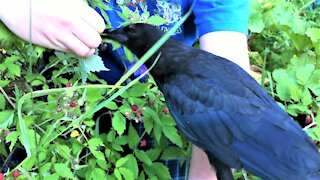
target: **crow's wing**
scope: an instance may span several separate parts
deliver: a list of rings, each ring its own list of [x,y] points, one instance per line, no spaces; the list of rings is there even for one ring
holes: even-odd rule
[[[315,146],[309,138],[287,113],[283,111],[263,89],[260,85],[239,67],[226,60],[210,54],[201,52],[188,56],[195,58],[187,60],[181,67],[177,67],[177,73],[168,75],[161,79],[160,87],[166,99],[169,108],[179,127],[192,142],[233,168],[244,168],[263,178],[270,179],[277,179],[282,178],[305,179],[309,173],[314,173],[320,169],[320,160],[318,152]]]

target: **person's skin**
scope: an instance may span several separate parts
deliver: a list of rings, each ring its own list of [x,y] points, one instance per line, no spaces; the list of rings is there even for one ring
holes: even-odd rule
[[[31,38],[33,43],[44,47],[74,53],[80,56],[89,56],[93,54],[96,47],[98,47],[101,42],[100,34],[105,28],[105,24],[103,18],[93,9],[82,0],[4,0],[0,0],[0,20],[14,33],[25,40],[29,40],[30,35],[29,30],[30,19],[32,23],[32,34]],[[30,2],[32,2],[31,6],[32,18],[30,16]]]
[[[45,47],[66,52],[71,52],[81,56],[89,56],[93,54],[95,49],[101,42],[101,38],[99,34],[104,30],[105,26],[104,22],[100,15],[81,0],[32,0],[32,43]],[[246,35],[235,32],[220,31],[222,32],[214,32],[206,34],[200,37],[200,48],[209,52],[213,53],[231,60],[249,72],[249,60],[247,50],[247,39]],[[30,0],[0,0],[0,20],[14,33],[23,39],[29,40],[29,25],[30,21],[29,14]],[[203,150],[193,146],[189,175],[188,179],[207,179],[213,180],[217,179],[215,171],[211,166],[206,155]]]
[[[249,73],[250,69],[250,65],[249,61],[247,43],[247,36],[242,33],[227,31],[220,31],[218,32],[214,32],[208,33],[200,37],[200,48],[204,50],[228,59],[232,61],[237,64]],[[193,180],[215,180],[217,179],[215,170],[211,166],[209,162],[208,158],[205,152],[199,148],[193,145],[192,154],[188,179]]]

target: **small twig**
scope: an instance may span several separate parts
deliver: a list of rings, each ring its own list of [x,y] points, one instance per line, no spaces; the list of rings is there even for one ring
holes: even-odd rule
[[[11,105],[15,110],[15,105],[11,100],[9,96],[7,94],[1,86],[0,89],[0,90],[7,100]]]

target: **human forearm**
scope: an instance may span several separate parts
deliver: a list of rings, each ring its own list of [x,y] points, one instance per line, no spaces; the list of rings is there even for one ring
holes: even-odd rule
[[[248,54],[247,43],[247,38],[245,34],[236,32],[226,31],[217,31],[219,32],[214,32],[206,34],[200,37],[200,48],[207,51],[225,58],[230,60],[237,64],[241,67],[248,72],[249,72],[250,67]]]

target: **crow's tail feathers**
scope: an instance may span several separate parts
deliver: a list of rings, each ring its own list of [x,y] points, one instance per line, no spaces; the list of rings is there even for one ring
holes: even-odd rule
[[[319,172],[312,174],[306,177],[306,180],[320,180],[320,172]]]
[[[234,180],[230,167],[225,164],[213,156],[207,153],[210,164],[213,165],[216,171],[216,173],[218,180]]]

